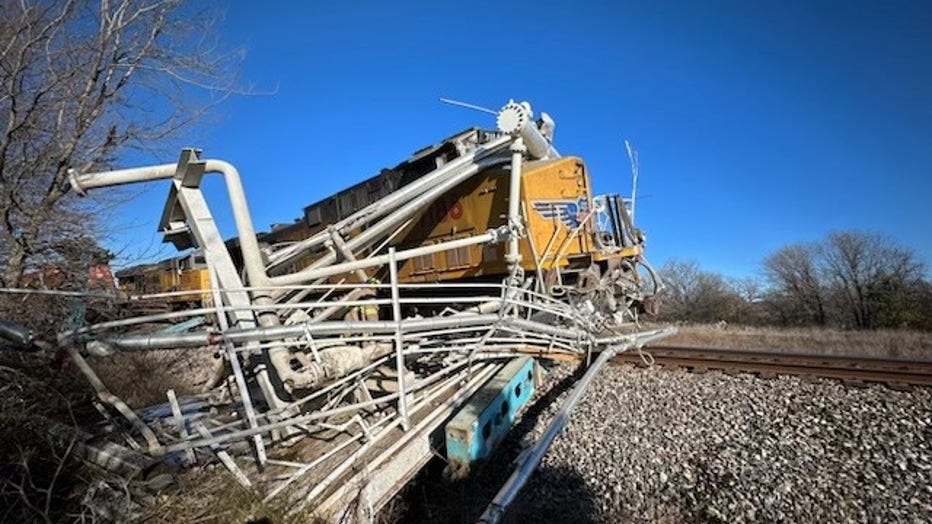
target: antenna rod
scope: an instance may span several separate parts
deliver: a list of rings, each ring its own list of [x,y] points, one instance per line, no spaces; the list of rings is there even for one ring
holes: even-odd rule
[[[630,215],[632,222],[634,221],[636,196],[638,175],[639,165],[638,167],[637,151],[633,150],[627,138],[624,142],[631,167],[633,183],[632,181],[631,206]]]
[[[440,97],[440,102],[462,107],[475,110],[486,113],[494,115],[498,115],[498,112],[492,110],[468,103]]]

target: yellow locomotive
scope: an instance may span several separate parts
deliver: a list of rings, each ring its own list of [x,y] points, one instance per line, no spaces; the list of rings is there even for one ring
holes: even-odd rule
[[[642,252],[643,235],[632,224],[623,199],[617,195],[593,196],[586,166],[578,157],[563,157],[554,159],[529,161],[523,165],[521,203],[526,231],[519,243],[523,271],[536,273],[544,292],[558,294],[568,285],[578,286],[580,279],[594,278],[611,271],[627,273],[632,287],[640,286],[635,266]],[[458,157],[464,142],[481,143],[489,139],[490,132],[472,127],[420,151],[395,167],[306,207],[302,217],[289,224],[274,225],[271,231],[257,235],[267,255],[306,239]],[[441,243],[467,237],[507,224],[509,169],[504,165],[488,167],[445,194],[389,237],[389,242],[399,250]],[[472,245],[412,258],[399,263],[399,282],[408,283],[499,279],[508,273],[505,243]],[[119,272],[120,288],[127,294],[137,294],[206,290],[210,287],[207,268],[199,251],[146,266],[140,266]],[[292,273],[311,265],[319,255],[314,254],[270,267],[270,275]],[[173,307],[208,303],[210,293],[168,297]],[[238,242],[235,238],[226,242],[232,257],[239,264]],[[378,273],[368,275],[371,279],[385,280],[388,276]]]
[[[552,275],[550,285],[557,274],[554,269],[571,267],[586,269],[598,264],[641,254],[641,247],[617,234],[612,230],[599,230],[596,218],[624,212],[620,198],[615,197],[608,201],[611,208],[603,208],[605,199],[595,202],[591,193],[589,177],[582,160],[573,156],[526,163],[523,171],[521,201],[527,235],[519,242],[523,270],[533,272],[538,266]],[[490,169],[460,186],[431,206],[400,236],[399,247],[406,248],[459,239],[504,225],[506,219],[509,174],[504,168]],[[398,270],[401,280],[413,282],[456,280],[467,278],[505,275],[509,269],[505,258],[506,244],[487,244],[483,246],[468,246],[444,252],[421,256],[404,262]],[[615,214],[616,221],[625,220]]]
[[[203,252],[198,250],[152,264],[138,265],[118,271],[116,275],[119,283],[118,288],[123,299],[128,300],[150,295],[162,295],[157,299],[175,309],[209,305],[211,300],[209,272]],[[191,292],[203,291],[201,294]]]
[[[608,272],[623,273],[627,276],[613,281],[627,286],[629,293],[642,284],[636,269],[643,251],[643,234],[632,225],[625,199],[616,194],[593,196],[589,175],[583,160],[574,156],[528,162],[523,165],[520,197],[526,231],[519,243],[523,270],[528,273],[537,271],[544,292],[556,294],[586,278],[597,279]],[[508,166],[499,164],[485,169],[449,191],[389,237],[389,243],[400,251],[465,238],[505,225],[507,221],[510,172]],[[422,149],[401,164],[305,208],[303,218],[260,237],[272,252],[309,238],[424,175],[458,158],[463,143],[484,143],[493,133],[476,128],[470,128],[447,138],[439,144]],[[416,257],[399,263],[399,282],[410,283],[474,280],[489,281],[498,280],[508,273],[505,243],[472,245]],[[309,266],[317,256],[307,256],[270,269],[272,274],[292,273]],[[388,275],[377,273],[368,276],[384,281]]]

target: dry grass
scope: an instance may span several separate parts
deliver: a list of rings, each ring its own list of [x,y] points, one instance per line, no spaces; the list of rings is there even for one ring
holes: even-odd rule
[[[69,521],[68,515],[73,512],[80,512],[79,501],[70,495],[84,487],[85,471],[70,455],[74,444],[52,434],[51,429],[61,424],[72,426],[78,421],[91,419],[97,415],[91,404],[92,391],[76,374],[54,370],[52,355],[41,353],[26,353],[0,350],[0,522]]]
[[[737,349],[847,355],[869,356],[880,358],[898,358],[918,360],[932,360],[932,333],[901,330],[849,331],[826,328],[791,328],[730,326],[723,328],[712,325],[681,325],[677,334],[663,341],[663,344],[717,347]]]
[[[166,390],[173,389],[180,396],[198,393],[210,382],[222,364],[224,360],[215,358],[211,352],[203,350],[175,351],[158,350],[143,352],[118,352],[109,357],[88,358],[88,362],[111,391],[132,407],[139,408],[166,402]]]
[[[222,467],[215,466],[210,469],[198,468],[185,471],[176,477],[176,483],[157,495],[135,499],[143,506],[136,520],[151,523],[174,523],[179,522],[202,523],[266,523],[271,524],[312,523],[317,521],[307,511],[288,515],[288,507],[281,503],[263,503],[261,494],[239,485]]]

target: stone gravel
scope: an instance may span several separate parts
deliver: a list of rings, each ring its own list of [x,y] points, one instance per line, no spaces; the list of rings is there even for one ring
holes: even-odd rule
[[[601,373],[511,510],[505,521],[520,522],[932,522],[932,392],[928,389],[897,391],[878,385],[861,388],[847,387],[836,382],[785,377],[766,380],[750,375],[705,374],[628,366],[611,366]],[[531,436],[538,437],[565,394],[538,419]]]

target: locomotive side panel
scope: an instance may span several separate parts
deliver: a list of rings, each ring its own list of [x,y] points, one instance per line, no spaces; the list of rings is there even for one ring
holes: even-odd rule
[[[582,221],[584,213],[592,206],[588,177],[581,159],[569,157],[556,160],[526,163],[522,175],[522,198],[527,217],[528,236],[519,243],[524,270],[534,271],[534,259],[540,259],[545,269],[567,265],[569,258],[590,253],[591,242],[584,226],[582,232],[572,233]],[[403,249],[439,243],[475,235],[507,223],[509,172],[506,168],[488,169],[457,187],[428,207],[400,237],[395,247]],[[505,244],[470,246],[419,257],[402,262],[399,268],[399,280],[410,282],[430,282],[506,274]],[[532,251],[529,240],[535,245]]]
[[[541,268],[545,270],[568,265],[572,258],[592,255],[591,222],[586,219],[592,207],[591,186],[588,173],[582,160],[574,157],[566,157],[558,160],[540,163],[540,167],[529,172],[523,179],[521,196],[525,214],[528,239],[522,242],[522,259],[525,270],[533,272],[535,258],[540,261]],[[528,242],[533,243],[534,250],[530,249]]]

